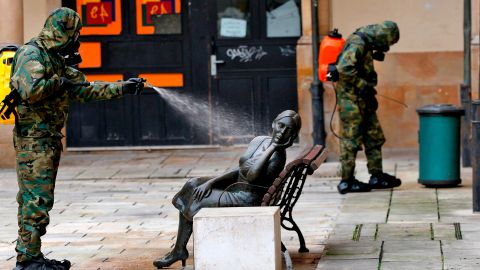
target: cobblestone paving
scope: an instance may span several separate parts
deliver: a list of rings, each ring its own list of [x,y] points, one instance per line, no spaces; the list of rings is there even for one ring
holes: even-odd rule
[[[401,178],[403,182],[402,186],[393,190],[376,191],[362,194],[348,194],[336,221],[336,225],[328,241],[323,255],[316,270],[357,269],[463,269],[480,269],[480,214],[472,214],[471,168],[462,170],[462,185],[455,188],[426,188],[417,183],[418,173],[418,164],[416,155],[386,159],[387,170]],[[360,179],[367,179],[366,171],[359,169]]]
[[[480,269],[480,215],[472,213],[471,169],[462,169],[462,183],[461,187],[437,189],[424,187],[417,183],[418,173],[417,155],[412,154],[387,156],[384,162],[386,171],[395,174],[403,180],[403,185],[393,190],[377,190],[370,193],[341,196],[336,192],[337,176],[340,166],[335,162],[325,163],[309,178],[294,212],[294,216],[305,236],[310,253],[298,253],[298,240],[295,233],[282,230],[282,239],[291,254],[295,270],[379,269]],[[180,150],[141,152],[68,153],[63,157],[57,183],[55,206],[51,213],[52,222],[44,239],[44,253],[53,258],[69,258],[73,263],[72,269],[116,269],[120,270],[141,269],[154,269],[151,263],[154,259],[166,253],[174,245],[177,226],[177,211],[171,204],[171,198],[189,177],[215,175],[235,166],[244,148],[226,148],[210,150]],[[15,196],[17,189],[14,170],[0,170],[0,269],[11,269],[15,264],[16,212]],[[357,178],[366,181],[368,177],[364,160],[360,159],[357,168]],[[194,254],[191,254],[185,269],[192,269]],[[295,149],[288,154],[292,159],[300,149]],[[171,269],[181,269],[180,263],[176,263]],[[192,240],[187,247],[193,253]]]
[[[235,166],[244,148],[228,148],[224,149],[189,151],[181,150],[142,152],[68,153],[63,157],[57,181],[55,203],[51,216],[51,223],[43,240],[43,251],[48,257],[58,259],[67,258],[73,262],[73,269],[116,269],[120,270],[141,269],[155,269],[152,265],[153,260],[169,251],[175,242],[178,218],[178,212],[171,204],[172,197],[189,177],[209,175],[215,175]],[[338,195],[336,191],[338,163],[326,163],[319,172],[308,178],[304,191],[294,211],[294,216],[304,234],[310,253],[298,253],[298,239],[295,233],[282,230],[282,240],[290,251],[294,264],[294,269],[315,269],[344,198]],[[15,255],[14,248],[17,228],[15,195],[18,190],[14,170],[0,170],[0,269],[11,269],[15,263]],[[192,239],[188,246],[191,255],[187,263],[187,269],[192,269],[193,255]],[[297,149],[288,154],[290,158],[296,157]],[[172,269],[181,269],[180,262],[172,266]]]

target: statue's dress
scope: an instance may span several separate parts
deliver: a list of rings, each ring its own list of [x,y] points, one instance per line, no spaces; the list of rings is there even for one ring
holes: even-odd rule
[[[263,196],[268,188],[284,168],[286,160],[285,150],[283,149],[274,152],[267,163],[266,162],[260,176],[252,182],[247,182],[246,177],[251,166],[257,162],[261,155],[267,148],[271,141],[271,137],[265,136],[260,136],[254,138],[250,143],[244,155],[240,158],[238,172],[235,179],[215,183],[209,196],[204,198],[200,201],[194,200],[193,195],[194,189],[212,178],[205,177],[201,178],[193,178],[187,181],[180,191],[173,198],[172,203],[188,220],[192,221],[194,216],[201,208],[210,207],[228,207],[251,206],[259,206]],[[231,183],[238,183],[232,189],[225,190]],[[244,184],[251,184],[250,186]],[[257,186],[266,187],[261,188]]]

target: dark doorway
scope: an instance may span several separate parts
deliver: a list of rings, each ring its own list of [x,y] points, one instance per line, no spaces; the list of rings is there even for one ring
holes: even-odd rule
[[[162,83],[173,81],[170,85],[164,86],[178,92],[192,94],[190,44],[190,37],[188,17],[188,2],[178,0],[149,2],[128,0],[74,1],[63,0],[63,5],[74,9],[82,16],[83,26],[81,38],[82,45],[91,44],[85,52],[84,62],[91,63],[93,58],[98,54],[97,66],[80,67],[89,79],[114,81],[140,76],[150,76],[149,81],[156,80]],[[194,144],[208,141],[208,135],[196,134],[190,122],[161,98],[152,90],[147,90],[140,96],[127,96],[120,99],[79,104],[72,101],[67,127],[67,146],[72,147],[137,146],[172,145]],[[157,15],[153,14],[146,20],[145,16],[154,9],[160,7],[161,2],[168,2],[166,14]],[[90,51],[96,49],[100,52],[95,54]],[[106,22],[101,22],[101,14]]]
[[[211,0],[207,1],[192,1],[192,22],[203,17],[192,26],[193,41],[203,41],[203,46],[194,47],[193,58],[194,62],[209,62],[209,66],[201,74],[209,79],[209,99],[212,105],[213,119],[211,142],[216,143],[246,143],[255,136],[268,133],[271,129],[270,124],[274,117],[280,112],[287,109],[297,110],[296,53],[296,45],[301,30],[299,1],[291,0]]]
[[[182,84],[170,88],[181,93],[194,96],[196,100],[208,104],[209,111],[203,116],[209,118],[209,128],[195,127],[188,119],[151,91],[139,97],[133,96],[111,101],[95,102],[81,105],[72,103],[67,129],[67,146],[72,147],[181,145],[190,144],[217,144],[246,143],[255,136],[269,134],[271,122],[278,113],[287,109],[297,110],[296,53],[296,44],[300,34],[301,25],[299,0],[208,0],[202,1],[158,0],[146,1],[108,0],[92,1],[91,6],[103,4],[113,10],[121,2],[121,29],[119,33],[110,32],[104,35],[82,34],[82,44],[86,42],[100,43],[102,66],[81,68],[88,75],[119,74],[124,79],[154,72],[181,75]],[[178,9],[170,16],[153,16],[144,23],[163,23],[166,27],[156,27],[153,31],[137,17],[147,14],[162,2],[169,2],[166,8]],[[63,4],[85,14],[89,7],[79,8],[77,1],[64,0]]]

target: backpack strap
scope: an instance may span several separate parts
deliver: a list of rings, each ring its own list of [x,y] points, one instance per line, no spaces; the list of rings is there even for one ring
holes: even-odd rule
[[[365,33],[357,31],[352,34],[359,36],[362,39],[365,44],[365,48],[363,56],[364,58],[366,54],[367,54],[367,52],[372,50],[372,47],[368,39],[368,38]]]
[[[16,89],[13,89],[4,99],[2,102],[3,106],[0,109],[0,117],[4,120],[10,119],[10,118],[13,113],[14,117],[17,134],[18,135],[20,135],[19,123],[18,119],[19,117],[17,112],[16,109],[21,100],[21,99],[20,95]]]
[[[18,113],[16,109],[21,102],[22,102],[21,97],[17,89],[12,88],[11,91],[5,98],[2,102],[3,105],[0,109],[0,117],[5,120],[10,118],[13,113],[15,123],[15,127],[17,136],[21,136],[20,130],[19,117]],[[41,51],[43,50],[33,41],[29,41],[24,45],[29,45],[34,47]],[[12,72],[15,68],[16,60],[14,60],[12,64]],[[40,52],[42,60],[46,61],[45,59]]]

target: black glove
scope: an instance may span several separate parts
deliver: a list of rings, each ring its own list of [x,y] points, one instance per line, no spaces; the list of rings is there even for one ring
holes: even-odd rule
[[[362,97],[365,101],[366,109],[366,113],[369,114],[376,112],[376,111],[378,108],[378,102],[375,96],[377,93],[377,91],[372,87],[366,87],[364,95]]]
[[[367,115],[374,113],[378,108],[378,102],[375,96],[377,92],[374,87],[375,86],[369,85],[365,86],[362,90],[358,91],[358,96],[365,101],[365,112],[363,112]]]
[[[123,87],[123,93],[126,94],[140,95],[144,88],[144,82],[146,82],[146,80],[142,78],[131,78],[124,82]]]
[[[365,97],[366,111],[368,113],[373,113],[377,111],[378,107],[378,102],[375,96],[376,95],[369,95]]]
[[[368,96],[374,96],[378,93],[377,92],[374,87],[375,86],[369,85],[367,85],[362,89],[358,91],[358,95],[361,97],[366,98]]]
[[[64,77],[60,77],[60,90],[65,91],[71,90],[75,85],[72,81]]]

